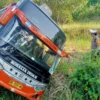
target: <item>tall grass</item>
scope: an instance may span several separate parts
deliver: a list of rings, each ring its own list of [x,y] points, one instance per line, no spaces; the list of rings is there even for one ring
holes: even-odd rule
[[[89,53],[87,53],[83,55],[79,58],[78,56],[77,60],[75,57],[74,61],[73,61],[69,63],[66,60],[62,60],[60,64],[59,65],[58,69],[57,69],[55,74],[53,76],[49,87],[47,91],[46,92],[45,97],[47,98],[44,100],[99,100],[100,98],[100,66],[99,68],[100,62],[99,63],[100,59],[100,58],[97,58],[96,61],[92,60],[91,59],[91,54]]]
[[[0,87],[0,100],[27,100],[25,98],[18,95],[9,91],[10,90],[5,89],[2,87]]]
[[[69,52],[81,52],[90,51],[91,49],[91,39],[92,39],[91,35],[89,31],[91,29],[97,29],[98,31],[99,37],[100,35],[100,23],[95,23],[91,22],[89,23],[73,23],[69,24],[61,25],[60,26],[63,30],[67,38],[67,40],[65,46],[65,50]]]

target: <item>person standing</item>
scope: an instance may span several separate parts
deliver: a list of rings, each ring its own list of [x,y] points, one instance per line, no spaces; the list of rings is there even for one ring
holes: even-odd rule
[[[92,52],[92,59],[96,60],[99,56],[100,58],[100,38],[99,38],[97,30],[95,30],[91,29],[90,31],[92,38],[91,46]]]

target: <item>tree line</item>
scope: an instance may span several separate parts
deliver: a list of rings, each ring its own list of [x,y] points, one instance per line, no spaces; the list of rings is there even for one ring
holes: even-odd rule
[[[84,6],[87,6],[94,5],[99,2],[100,2],[100,0],[32,0],[35,2],[40,5],[44,3],[45,3],[49,6],[53,13],[52,18],[58,23],[69,23],[74,21],[74,18],[78,17],[77,16],[77,14],[73,14],[78,10],[82,8],[84,8]],[[6,6],[12,2],[19,1],[17,0],[0,0],[0,8],[1,8],[5,6]]]

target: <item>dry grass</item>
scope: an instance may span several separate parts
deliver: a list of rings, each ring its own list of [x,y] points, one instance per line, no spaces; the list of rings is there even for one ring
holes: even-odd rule
[[[68,24],[60,25],[63,30],[67,30],[65,29],[70,30],[74,30],[79,29],[77,30],[82,29],[87,29],[85,30],[92,29],[99,29],[100,31],[100,23],[97,23],[91,22],[89,23],[76,23]]]
[[[68,52],[82,52],[91,51],[91,38],[92,40],[90,33],[89,35],[89,30],[92,29],[97,29],[100,36],[100,23],[96,23],[90,22],[92,23],[74,23],[70,24],[60,25],[60,26],[64,32],[67,38],[67,43],[66,41],[65,48],[64,49]]]

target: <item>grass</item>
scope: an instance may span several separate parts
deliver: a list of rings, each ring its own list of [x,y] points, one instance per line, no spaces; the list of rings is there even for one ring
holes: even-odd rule
[[[65,50],[69,52],[81,52],[90,51],[91,49],[91,39],[92,39],[90,34],[89,31],[91,29],[97,29],[98,31],[99,37],[100,35],[100,23],[97,23],[91,22],[89,23],[73,23],[69,24],[61,25],[60,26],[64,32],[67,38],[67,41],[65,45]]]
[[[92,61],[91,58],[91,54],[89,53],[85,53],[80,56],[80,55],[77,57],[73,59],[74,60],[69,62],[65,59],[61,60],[60,64],[59,64],[57,69],[55,73],[52,78],[50,85],[44,97],[46,97],[47,98],[42,100],[45,100],[76,100],[100,100],[97,98],[100,98],[99,96],[100,90],[100,66],[99,68],[100,63],[100,59],[97,59],[97,61]],[[98,90],[97,88],[98,86]]]
[[[82,53],[86,51],[90,51],[91,49],[91,43],[90,45],[91,42],[90,41],[92,40],[88,39],[89,40],[85,39],[87,40],[79,39],[73,39],[69,40],[68,38],[66,45],[65,43],[65,48],[64,48],[67,52],[74,53],[80,53],[78,52]]]
[[[20,96],[16,94],[11,92],[11,91],[8,90],[3,88],[4,87],[0,87],[0,100],[27,100],[25,98]]]
[[[62,29],[67,30],[65,29],[72,30],[76,30],[77,29],[78,30],[83,29],[87,30],[92,28],[95,29],[100,29],[100,22],[91,22],[87,23],[87,22],[82,23],[80,22],[81,23],[76,22],[74,23],[67,24],[61,25],[60,25]]]

